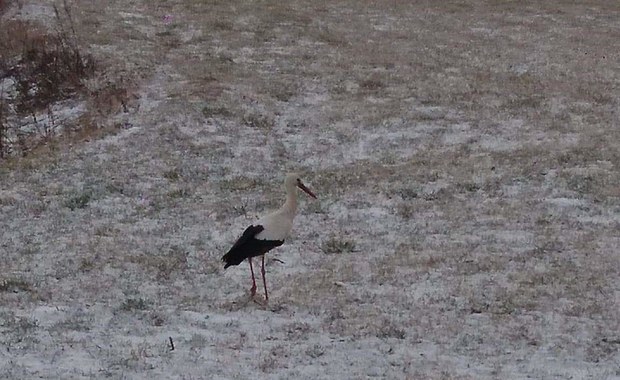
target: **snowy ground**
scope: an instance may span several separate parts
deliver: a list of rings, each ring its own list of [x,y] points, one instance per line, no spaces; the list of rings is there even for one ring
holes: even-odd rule
[[[132,79],[139,97],[129,111],[108,121],[124,126],[100,138],[59,143],[28,157],[0,162],[0,378],[323,379],[619,379],[620,371],[620,10],[616,1],[481,2],[265,1],[140,1],[76,2],[73,7],[81,37],[109,73]],[[270,303],[264,307],[249,299],[249,270],[245,264],[224,271],[220,257],[250,222],[282,202],[281,182],[286,170],[300,170],[320,201],[303,200],[292,238],[267,260]],[[22,1],[4,17],[52,20],[51,2]]]

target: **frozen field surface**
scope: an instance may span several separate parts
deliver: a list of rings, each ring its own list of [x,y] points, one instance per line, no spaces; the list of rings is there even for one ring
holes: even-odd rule
[[[620,6],[617,1],[282,1],[114,0],[71,3],[80,40],[108,75],[132,82],[133,104],[103,122],[119,126],[95,137],[56,142],[25,157],[0,161],[0,379],[250,379],[620,379]],[[249,295],[250,277],[247,263],[224,270],[220,259],[249,223],[283,202],[282,180],[288,170],[299,170],[319,201],[303,197],[291,238],[267,257],[268,305],[252,302]],[[17,1],[0,19],[53,20],[52,1]]]

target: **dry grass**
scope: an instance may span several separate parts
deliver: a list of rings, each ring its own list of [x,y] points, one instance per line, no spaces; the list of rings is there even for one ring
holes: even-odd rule
[[[4,341],[12,344],[10,359],[18,362],[22,353],[55,365],[37,371],[24,364],[0,373],[25,378],[44,373],[65,377],[76,365],[72,357],[84,351],[93,368],[106,368],[106,376],[185,373],[189,376],[248,377],[258,372],[267,377],[306,378],[430,378],[435,379],[617,377],[618,286],[619,170],[618,7],[610,1],[523,3],[470,0],[441,2],[367,1],[259,3],[190,1],[130,6],[121,2],[76,4],[76,26],[94,58],[108,69],[103,78],[86,81],[88,110],[79,123],[88,126],[70,149],[61,144],[47,154],[1,166],[0,206],[10,238],[2,241],[2,266],[15,275],[0,284],[7,309]],[[303,170],[320,201],[303,200],[292,238],[268,260],[269,307],[248,300],[248,264],[222,271],[220,256],[254,217],[280,205],[281,172]],[[62,330],[82,332],[63,354],[52,353]],[[110,124],[117,135],[99,140],[98,129]],[[23,332],[23,347],[15,350],[13,329]],[[166,338],[172,335],[180,348],[170,354]]]
[[[0,0],[0,15],[1,15],[6,11],[13,1],[11,0]]]

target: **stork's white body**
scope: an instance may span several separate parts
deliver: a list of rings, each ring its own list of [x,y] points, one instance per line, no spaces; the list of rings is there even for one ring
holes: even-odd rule
[[[287,199],[284,205],[278,210],[259,219],[254,225],[260,225],[265,229],[255,236],[256,239],[263,240],[275,240],[284,241],[289,235],[292,229],[294,219],[296,215],[297,207],[297,191],[294,186],[289,189],[287,186]]]

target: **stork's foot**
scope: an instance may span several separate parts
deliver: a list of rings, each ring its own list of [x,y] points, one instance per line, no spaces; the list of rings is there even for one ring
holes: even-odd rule
[[[268,300],[261,297],[255,298],[257,297],[253,297],[252,300],[257,304],[261,306],[266,307],[268,306]]]
[[[252,300],[253,301],[259,305],[263,306],[267,306],[268,304],[268,297],[264,298],[260,296],[257,297],[256,294],[257,287],[255,286],[254,286],[250,289],[251,297],[250,297]]]

